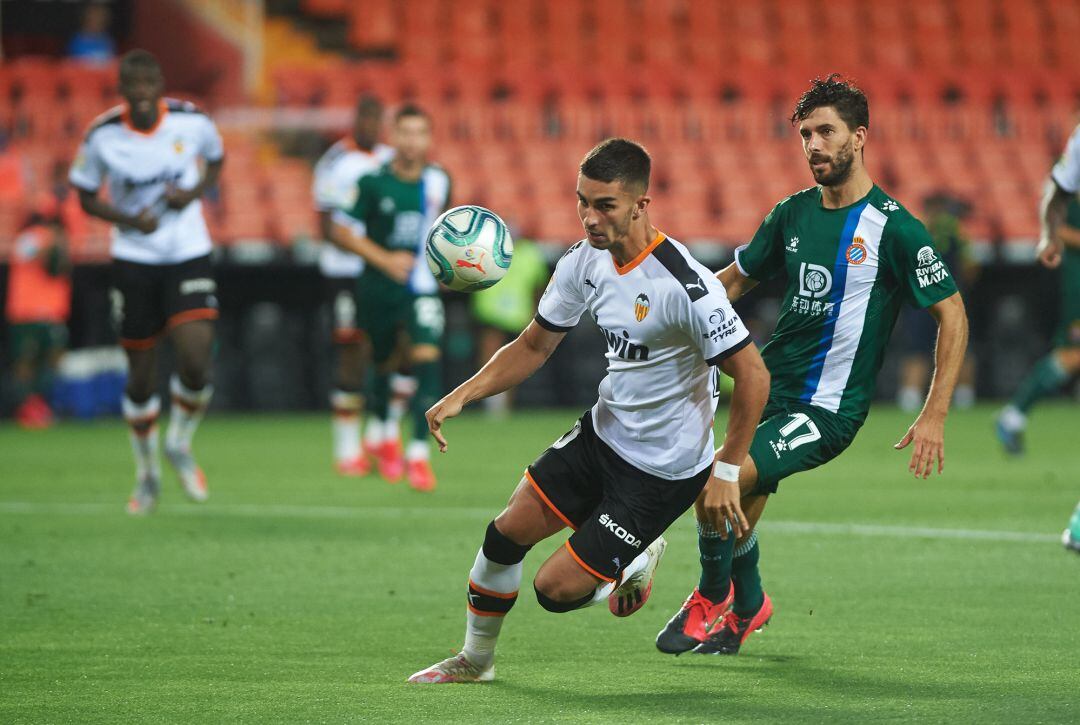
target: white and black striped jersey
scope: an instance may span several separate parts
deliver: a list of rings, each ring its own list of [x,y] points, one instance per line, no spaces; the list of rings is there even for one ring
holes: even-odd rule
[[[709,270],[695,260],[682,244],[659,233],[639,256],[620,268],[608,251],[594,249],[583,239],[564,254],[539,304],[536,322],[550,331],[569,331],[587,310],[599,326],[607,342],[608,373],[599,386],[598,401],[591,410],[597,435],[627,461],[644,471],[669,480],[688,478],[707,467],[714,457],[713,425],[716,403],[714,365],[751,342],[748,331],[732,307],[723,286]]]
[[[356,201],[359,178],[376,170],[394,157],[394,151],[392,147],[379,143],[369,152],[359,148],[351,137],[345,137],[331,146],[315,165],[312,191],[316,210],[321,213],[352,209]],[[357,277],[363,269],[363,260],[358,256],[339,248],[325,240],[320,251],[319,264],[322,274],[327,277],[340,278]],[[363,224],[350,218],[350,222],[360,236],[366,233]]]
[[[211,241],[202,213],[201,201],[196,200],[180,210],[169,209],[164,198],[170,188],[191,189],[201,180],[200,160],[215,163],[223,158],[223,141],[211,119],[191,103],[165,98],[161,103],[157,125],[147,131],[139,130],[130,124],[126,106],[116,107],[98,117],[88,131],[70,170],[69,179],[74,186],[95,193],[106,182],[111,203],[126,214],[136,215],[149,207],[158,219],[158,229],[145,235],[134,228],[117,225],[113,227],[111,253],[113,258],[145,264],[174,264],[208,254],[211,249]]]

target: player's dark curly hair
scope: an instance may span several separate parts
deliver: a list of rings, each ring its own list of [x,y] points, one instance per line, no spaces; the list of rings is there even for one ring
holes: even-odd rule
[[[596,146],[586,154],[579,167],[581,174],[590,179],[607,183],[617,180],[625,186],[639,186],[643,192],[648,190],[651,171],[651,159],[647,151],[639,144],[624,138],[609,138]]]
[[[869,128],[869,114],[867,98],[862,90],[838,73],[834,73],[825,78],[816,78],[812,80],[810,88],[802,94],[796,103],[790,121],[794,125],[808,117],[815,110],[822,107],[833,107],[851,131],[860,126]]]

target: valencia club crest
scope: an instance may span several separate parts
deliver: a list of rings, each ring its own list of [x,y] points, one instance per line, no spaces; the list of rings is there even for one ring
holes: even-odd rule
[[[643,292],[636,297],[634,305],[634,311],[636,320],[640,322],[647,316],[650,306],[649,298]]]

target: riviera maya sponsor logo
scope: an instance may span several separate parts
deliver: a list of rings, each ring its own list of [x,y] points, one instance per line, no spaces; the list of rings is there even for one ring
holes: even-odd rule
[[[917,266],[915,270],[916,281],[920,289],[933,285],[949,277],[950,275],[943,261],[939,259],[935,251],[931,246],[927,245],[919,249],[916,258]]]
[[[635,319],[639,322],[643,321],[648,314],[650,309],[650,302],[648,296],[642,292],[636,297],[634,304],[634,309]]]

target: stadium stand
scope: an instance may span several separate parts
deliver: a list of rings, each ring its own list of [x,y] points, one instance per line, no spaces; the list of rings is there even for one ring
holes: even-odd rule
[[[970,230],[975,239],[1030,243],[1037,234],[1036,207],[1041,181],[1074,122],[1080,91],[1080,2],[978,3],[961,0],[929,0],[919,3],[792,0],[728,5],[682,0],[581,0],[454,3],[450,0],[299,0],[300,11],[312,20],[348,24],[340,54],[283,51],[270,72],[268,102],[279,108],[347,111],[361,92],[375,93],[390,105],[412,99],[428,107],[436,120],[436,155],[455,177],[455,200],[490,205],[532,238],[566,243],[580,234],[568,189],[582,151],[607,134],[640,138],[656,154],[657,178],[653,193],[676,237],[734,244],[746,239],[774,200],[807,185],[809,178],[786,118],[792,101],[812,76],[839,69],[863,84],[872,101],[870,165],[887,189],[914,206],[930,191],[947,190],[971,202]],[[115,70],[31,57],[0,65],[0,240],[9,240],[29,202],[25,191],[54,176],[57,163],[68,163],[92,117],[115,102]],[[228,155],[220,198],[207,213],[221,243],[268,238],[285,245],[315,233],[309,194],[311,161],[284,156],[269,140],[225,126]],[[105,252],[105,226],[83,221],[76,250],[90,259]],[[266,23],[282,36],[284,19],[272,16]],[[628,26],[630,17],[641,17],[642,33]]]

